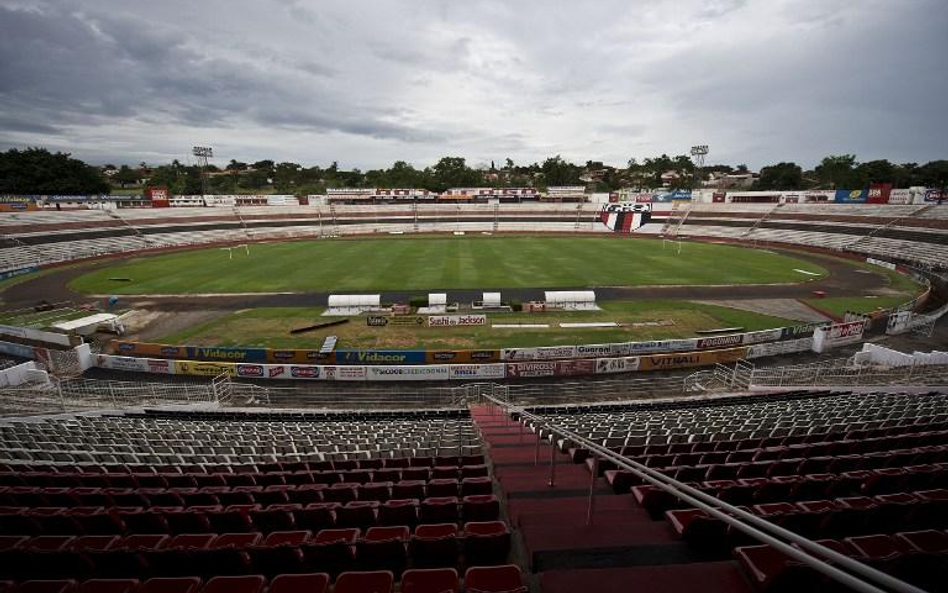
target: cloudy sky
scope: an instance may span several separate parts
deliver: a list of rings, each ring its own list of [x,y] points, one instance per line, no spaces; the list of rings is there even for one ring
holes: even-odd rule
[[[810,167],[827,154],[856,153],[861,161],[877,158],[923,162],[948,156],[948,2],[941,0],[623,0],[608,1],[450,0],[359,1],[345,0],[0,0],[0,147],[37,145],[70,152],[92,163],[185,162],[193,144],[213,146],[218,164],[267,158],[362,169],[385,166],[399,159],[424,167],[444,155],[464,156],[474,165],[511,158],[522,164],[557,154],[576,161],[601,160],[615,165],[665,152],[676,155],[699,143],[711,145],[709,162],[745,163],[753,167],[788,159]]]

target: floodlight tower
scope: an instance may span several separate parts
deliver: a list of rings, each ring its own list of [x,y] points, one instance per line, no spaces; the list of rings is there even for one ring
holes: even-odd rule
[[[709,148],[708,145],[696,145],[691,148],[690,153],[695,169],[693,176],[692,190],[697,189],[699,172],[703,167],[705,162],[705,158],[709,152]]]
[[[213,149],[210,147],[206,147],[194,146],[191,153],[196,157],[201,170],[202,194],[207,196],[207,175],[208,159],[213,157]]]

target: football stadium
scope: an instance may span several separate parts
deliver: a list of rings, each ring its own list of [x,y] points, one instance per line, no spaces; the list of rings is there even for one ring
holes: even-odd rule
[[[101,207],[117,198],[31,196],[3,215],[2,421],[0,576],[21,590],[148,591],[356,591],[630,591],[702,590],[707,591],[944,590],[948,564],[948,355],[945,351],[947,209],[923,189],[864,192],[707,192],[584,194],[565,204],[543,195],[512,201],[481,187],[472,200],[388,200],[389,189],[353,190],[268,206],[207,206]]]
[[[0,0],[0,593],[948,593],[948,0],[598,0],[590,1],[302,0]]]

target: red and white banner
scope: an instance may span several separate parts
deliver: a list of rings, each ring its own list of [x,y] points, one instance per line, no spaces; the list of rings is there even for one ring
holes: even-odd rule
[[[866,320],[858,320],[845,323],[819,327],[814,331],[812,348],[814,352],[821,353],[836,347],[857,343],[862,340],[866,324]]]

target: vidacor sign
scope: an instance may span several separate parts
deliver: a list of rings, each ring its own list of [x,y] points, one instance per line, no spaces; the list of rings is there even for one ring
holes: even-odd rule
[[[472,315],[450,315],[428,316],[428,327],[458,327],[483,326],[487,326],[487,315],[474,314]]]

